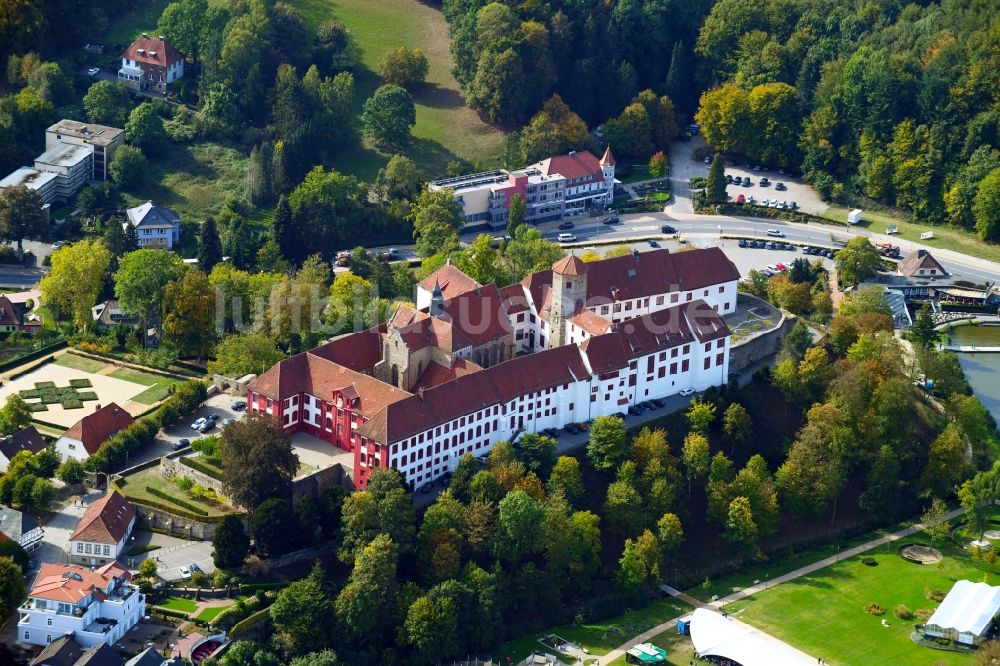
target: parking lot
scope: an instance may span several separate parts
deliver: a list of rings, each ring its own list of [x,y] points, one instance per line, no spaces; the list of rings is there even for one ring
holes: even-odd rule
[[[765,165],[750,164],[727,159],[725,173],[735,178],[739,177],[742,183],[744,178],[749,178],[751,186],[733,185],[727,186],[727,192],[734,203],[741,194],[748,198],[752,196],[757,203],[766,198],[797,202],[798,210],[812,214],[823,213],[828,207],[810,186],[789,174],[780,174],[777,168],[770,168]],[[672,179],[681,180],[685,183],[695,176],[707,176],[709,166],[703,159],[694,158],[699,149],[709,150],[699,135],[687,142],[678,141],[673,144],[670,157]],[[779,181],[787,188],[783,191],[777,191],[774,186]],[[770,181],[770,185],[761,186],[761,180],[764,176]]]
[[[227,418],[240,419],[245,413],[244,409],[237,411],[232,409],[232,402],[243,399],[227,394],[219,394],[209,397],[201,408],[185,417],[175,425],[163,430],[158,438],[156,446],[162,448],[162,452],[153,457],[159,457],[171,451],[174,443],[183,438],[193,440],[203,436],[219,434],[221,430],[220,424]],[[189,427],[197,420],[211,415],[218,415],[215,427],[205,433],[201,433]]]
[[[211,554],[212,546],[211,541],[189,541],[164,535],[136,530],[133,545],[152,544],[161,546],[160,548],[133,558],[127,564],[133,564],[137,568],[142,559],[152,559],[158,563],[157,576],[169,582],[175,582],[187,578],[181,572],[182,567],[190,571],[193,564],[209,576],[215,569]]]

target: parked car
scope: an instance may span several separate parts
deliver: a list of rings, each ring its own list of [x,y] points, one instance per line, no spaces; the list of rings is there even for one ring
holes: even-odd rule
[[[727,185],[728,184],[733,184],[734,180],[733,176],[727,173],[725,177]]]
[[[769,205],[770,208],[776,208],[777,206],[777,200],[772,200]]]
[[[755,247],[759,249],[763,249],[766,245],[765,241],[761,240],[757,240],[755,243]]]
[[[834,251],[830,250],[824,250],[822,255],[828,258],[834,258]]]
[[[658,398],[655,398],[650,400],[657,408],[662,408],[666,405],[666,401],[662,399]]]
[[[206,416],[207,419],[213,422],[217,422],[220,418],[220,415],[217,413],[211,413]]]
[[[242,400],[237,400],[231,403],[231,409],[234,411],[241,411],[246,409],[247,405],[246,401]]]
[[[171,450],[176,451],[182,449],[190,445],[190,440],[186,438],[182,438],[174,442],[171,446]]]
[[[747,241],[744,239],[740,239],[738,245],[739,243],[739,247],[744,248],[747,246]]]
[[[447,488],[449,486],[453,476],[453,473],[449,471],[444,473],[440,478],[439,476],[438,482],[443,488]]]
[[[568,221],[561,223],[558,227],[558,229],[563,230],[573,229],[575,226],[573,222]]]
[[[787,189],[784,183],[782,182],[777,182],[775,185],[775,189],[779,191],[784,191]]]
[[[619,217],[615,216],[611,216],[601,220],[602,224],[610,225],[621,224]]]
[[[694,394],[694,390],[689,388],[685,388],[687,389],[683,389],[678,393],[682,396],[685,397],[690,396]]]
[[[762,179],[761,177],[760,183],[759,183],[761,187],[767,187],[770,185],[770,181],[767,177],[763,177]]]
[[[649,410],[655,409],[657,407],[651,400],[647,400],[639,404],[643,407],[646,409]]]
[[[672,234],[677,233],[676,229],[670,225],[661,225],[660,232],[664,234]]]
[[[193,422],[190,427],[194,430],[199,430],[207,422],[206,418],[202,417]]]
[[[704,159],[704,164],[709,165],[711,164],[711,160],[712,161],[710,156],[706,156]]]
[[[208,432],[212,430],[215,426],[215,422],[212,420],[206,420],[199,428],[197,428],[198,432],[203,434]]]
[[[741,204],[745,203],[746,199],[745,195],[741,194],[739,194],[736,199],[736,202]]]
[[[780,272],[776,265],[771,264],[773,265],[767,265],[767,270],[771,271],[772,275],[774,273]]]
[[[190,568],[185,566],[181,566],[179,572],[180,570],[180,575],[182,579],[187,580],[191,578],[192,574]]]
[[[749,187],[753,184],[749,177],[744,177],[743,180],[743,186],[745,187]]]
[[[230,425],[235,422],[236,419],[231,417],[227,417],[220,422],[220,428],[224,428]]]
[[[764,244],[765,249],[771,250],[775,249],[775,244],[769,241]]]
[[[575,424],[571,423],[565,425],[563,429],[566,433],[571,434],[576,434],[580,432],[580,430]]]
[[[428,481],[419,487],[418,491],[423,494],[429,494],[433,489],[433,481]]]
[[[769,202],[769,199],[766,198],[762,200],[761,205],[766,206],[768,206]]]
[[[636,406],[632,405],[630,406],[629,406],[627,410],[630,415],[640,415],[643,411]]]
[[[650,239],[648,242],[649,246],[653,248],[658,248],[659,244],[656,240]]]
[[[798,208],[797,204],[795,201],[791,201],[790,203],[789,201],[789,208],[793,210]]]
[[[52,245],[52,250],[57,250],[61,248],[64,244],[63,241],[56,240]]]
[[[92,67],[87,70],[88,75],[92,77],[97,76],[101,70],[97,67]]]
[[[194,573],[195,572],[199,573],[203,573],[202,569],[200,567],[197,563],[192,562],[190,566],[190,570]]]
[[[775,273],[769,269],[765,268],[761,270],[760,269],[760,273],[766,277],[770,277],[774,275]]]
[[[558,242],[564,243],[567,242],[573,242],[577,240],[577,238],[574,234],[570,233],[560,233],[557,238]]]
[[[778,271],[783,272],[787,271],[788,267],[782,263],[781,264],[780,262],[775,264],[776,267]]]

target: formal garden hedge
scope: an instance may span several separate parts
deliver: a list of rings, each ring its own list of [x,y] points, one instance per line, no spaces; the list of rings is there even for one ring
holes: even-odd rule
[[[214,479],[221,481],[222,479],[222,475],[216,467],[205,463],[197,457],[187,456],[182,456],[177,460],[182,464],[202,473]]]
[[[277,597],[278,593],[273,591],[260,591],[245,600],[239,600],[221,612],[209,623],[211,627],[223,630],[233,630],[243,622],[261,611],[265,612]]]

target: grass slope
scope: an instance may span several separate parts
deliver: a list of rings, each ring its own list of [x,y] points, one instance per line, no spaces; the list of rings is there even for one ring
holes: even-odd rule
[[[913,611],[919,609],[935,609],[938,604],[926,597],[926,590],[936,589],[948,592],[956,580],[965,579],[975,581],[990,580],[989,565],[972,560],[956,547],[948,545],[941,548],[946,557],[940,565],[921,566],[902,559],[896,552],[900,543],[840,562],[801,579],[783,584],[743,601],[728,605],[727,610],[741,619],[835,666],[852,666],[858,664],[932,664],[936,666],[971,665],[973,660],[967,655],[922,647],[909,640],[916,620],[902,621],[893,615],[893,608],[903,603]],[[873,601],[887,609],[882,617],[867,615],[862,608]],[[868,566],[862,563],[863,557],[873,557],[879,566]],[[889,628],[881,625],[883,618],[890,624]]]
[[[55,364],[93,374],[104,368],[108,364],[105,362],[80,356],[71,353],[67,353],[59,356],[53,361]]]
[[[149,492],[146,487],[150,487],[194,505],[206,511],[209,516],[221,516],[233,511],[227,506],[213,503],[200,498],[193,497],[160,475],[159,466],[153,466],[122,478],[117,481],[118,490],[128,499],[151,502],[155,505],[172,506],[170,501]],[[177,510],[185,510],[178,505]]]
[[[413,129],[413,140],[405,151],[428,178],[443,175],[446,162],[458,158],[473,162],[493,162],[499,155],[502,132],[482,121],[477,114],[466,106],[458,85],[451,73],[453,62],[450,52],[446,20],[436,7],[413,0],[290,0],[310,27],[335,17],[347,26],[361,52],[361,70],[355,73],[357,110],[382,82],[377,73],[378,64],[388,51],[402,45],[421,48],[429,60],[429,71],[426,83],[414,92],[417,122]],[[340,156],[334,165],[337,169],[370,180],[389,157],[367,145]]]
[[[164,399],[169,395],[169,387],[175,384],[182,383],[181,380],[143,372],[127,368],[119,368],[108,375],[121,380],[151,387],[131,399],[142,404],[152,405]]]
[[[183,219],[201,222],[208,216],[218,214],[229,195],[238,195],[243,189],[247,158],[235,149],[208,141],[185,146],[171,144],[163,155],[149,156],[144,182],[125,190],[128,205],[137,205],[149,200],[173,209],[180,213]]]
[[[197,610],[198,605],[194,600],[181,597],[167,597],[157,604],[156,605],[160,607],[186,613],[192,613]]]
[[[888,225],[895,224],[900,232],[893,237],[904,250],[908,249],[908,241],[916,242],[933,247],[938,247],[993,261],[1000,261],[1000,244],[982,241],[974,234],[956,227],[927,225],[913,222],[906,218],[895,216],[885,212],[864,210],[862,223],[858,227],[866,228],[875,233],[885,234]],[[837,222],[846,223],[849,209],[839,207],[831,207],[821,216]],[[933,230],[934,239],[920,240],[920,233]]]

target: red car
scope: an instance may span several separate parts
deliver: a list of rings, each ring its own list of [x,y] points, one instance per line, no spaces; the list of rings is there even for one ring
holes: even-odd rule
[[[746,199],[744,194],[739,194],[736,199],[736,203],[741,203],[739,204],[745,203]]]
[[[780,272],[784,272],[788,270],[787,266],[781,263],[776,263],[776,267]]]

